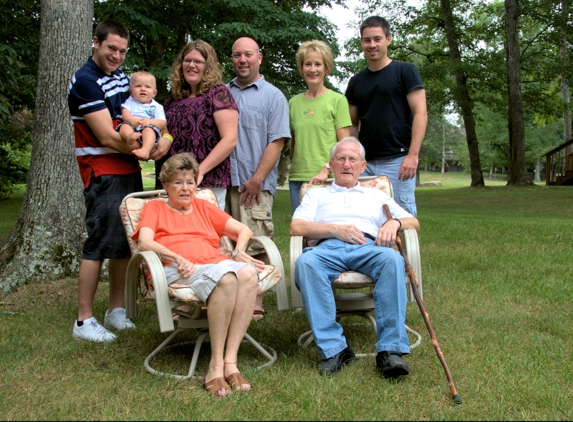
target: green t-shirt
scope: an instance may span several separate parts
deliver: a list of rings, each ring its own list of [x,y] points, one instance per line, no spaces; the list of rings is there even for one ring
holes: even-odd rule
[[[299,94],[289,100],[290,111],[290,126],[295,138],[295,148],[290,170],[289,180],[298,181],[308,181],[320,171],[324,164],[328,162],[331,147],[337,142],[336,130],[345,127],[351,126],[351,121],[347,99],[342,95],[330,90],[325,94],[313,99],[305,98],[303,94]]]

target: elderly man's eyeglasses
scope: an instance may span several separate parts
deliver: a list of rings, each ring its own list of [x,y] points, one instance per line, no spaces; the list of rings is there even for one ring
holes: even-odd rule
[[[344,164],[347,160],[351,163],[349,164],[355,164],[361,161],[359,158],[355,157],[346,157],[342,156],[340,157],[335,157],[335,161],[341,164]]]

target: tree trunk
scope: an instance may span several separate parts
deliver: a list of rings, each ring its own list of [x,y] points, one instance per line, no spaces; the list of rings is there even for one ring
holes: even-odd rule
[[[445,167],[446,163],[445,154],[445,139],[446,141],[445,132],[445,122],[442,121],[442,150],[441,177],[444,177],[445,173]]]
[[[562,100],[564,107],[564,111],[563,115],[564,121],[564,143],[573,138],[572,131],[572,121],[570,109],[570,101],[568,77],[564,70],[561,74],[561,88]],[[567,25],[571,2],[570,0],[566,0],[561,3],[562,13],[562,24],[560,42],[560,53],[563,64],[563,69],[569,69],[570,61],[568,54],[568,44],[566,26]],[[566,154],[569,154],[573,153],[573,145],[566,148]]]
[[[84,218],[85,210],[82,194],[83,189],[74,152],[74,143],[72,122],[68,112],[67,97],[68,86],[73,73],[82,66],[90,53],[90,41],[92,32],[93,0],[41,0],[41,35],[33,143],[28,183],[24,200],[17,222],[7,241],[0,250],[0,288],[7,290],[25,283],[48,279],[57,279],[77,273],[85,234]]]
[[[521,81],[520,75],[521,69],[521,65],[518,32],[518,18],[519,14],[518,5],[518,0],[505,0],[506,53],[507,57],[506,61],[508,93],[508,118],[509,148],[508,185],[519,186],[529,185],[533,184],[528,175],[525,157],[525,136],[522,106]]]
[[[444,27],[447,36],[451,59],[454,64],[457,89],[454,94],[457,103],[460,108],[465,127],[470,162],[471,180],[471,187],[485,186],[482,170],[477,137],[473,112],[473,101],[469,93],[467,86],[467,77],[461,67],[461,55],[459,50],[458,41],[455,32],[455,28],[450,4],[449,0],[441,0],[441,6],[444,19]]]
[[[537,183],[541,182],[540,174],[541,168],[541,160],[539,157],[536,159],[536,163],[534,175],[534,182]]]

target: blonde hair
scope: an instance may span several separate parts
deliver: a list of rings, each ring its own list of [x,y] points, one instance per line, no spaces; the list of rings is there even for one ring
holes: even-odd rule
[[[308,53],[312,51],[315,51],[321,54],[324,63],[325,71],[326,75],[330,74],[334,67],[334,59],[332,51],[329,46],[325,42],[318,40],[311,40],[303,43],[299,48],[296,54],[297,64],[299,72],[302,74],[302,70],[304,61]]]
[[[149,72],[145,71],[137,71],[139,72],[134,72],[130,77],[130,87],[132,87],[132,83],[137,77],[144,76],[148,76],[153,80],[153,84],[156,89],[156,79],[154,75]]]
[[[196,40],[183,47],[173,64],[170,77],[173,97],[176,100],[181,100],[187,98],[191,95],[191,87],[184,78],[183,67],[183,59],[191,50],[198,50],[205,60],[204,75],[202,81],[199,83],[197,95],[201,95],[207,92],[215,86],[223,83],[222,78],[222,71],[218,63],[217,54],[210,44],[201,40]]]

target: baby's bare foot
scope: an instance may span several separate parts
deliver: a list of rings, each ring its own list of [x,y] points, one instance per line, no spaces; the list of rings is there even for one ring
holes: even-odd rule
[[[140,149],[133,150],[133,154],[140,160],[145,161],[149,160],[149,151],[143,150],[145,149],[140,148]]]

